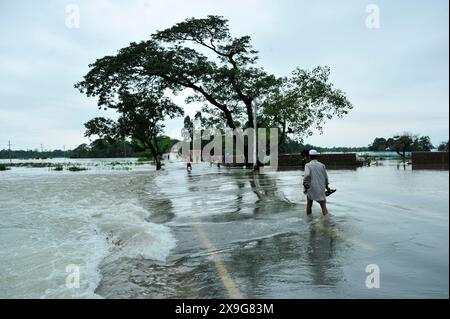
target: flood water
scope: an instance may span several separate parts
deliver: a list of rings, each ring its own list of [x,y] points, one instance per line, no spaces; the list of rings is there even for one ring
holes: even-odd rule
[[[306,199],[301,191],[302,171],[284,171],[257,175],[247,170],[211,167],[207,164],[194,164],[192,172],[188,174],[183,163],[166,163],[164,170],[157,172],[150,166],[133,166],[127,171],[92,165],[90,170],[78,172],[58,172],[43,168],[13,168],[0,174],[0,298],[292,298],[449,298],[449,172],[397,167],[396,162],[386,161],[381,166],[329,171],[331,186],[338,191],[328,198],[329,219],[322,218],[319,206],[313,206],[313,219],[305,217]],[[374,264],[379,268],[380,287],[369,289],[366,285],[366,266]],[[68,265],[78,265],[80,273],[80,288],[66,287]]]

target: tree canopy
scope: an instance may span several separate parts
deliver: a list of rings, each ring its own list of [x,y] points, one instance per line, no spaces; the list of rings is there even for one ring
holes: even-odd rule
[[[374,151],[394,151],[404,158],[406,157],[406,152],[419,151],[431,151],[434,147],[429,136],[423,136],[415,135],[411,133],[405,132],[406,133],[399,134],[393,137],[387,139],[378,137],[374,139],[373,143],[369,146],[369,150]]]
[[[445,142],[441,142],[439,146],[438,145],[438,150],[440,151],[444,151],[448,152],[449,150],[449,141]]]
[[[298,68],[292,72],[292,78],[284,78],[280,85],[271,90],[264,101],[263,100],[261,119],[257,119],[266,127],[278,127],[281,133],[279,135],[280,143],[284,142],[288,134],[293,134],[301,141],[303,137],[312,135],[314,128],[321,133],[325,122],[335,116],[341,117],[347,113],[353,107],[342,91],[334,88],[333,84],[329,82],[330,69],[327,67],[317,67],[311,71],[307,71]]]
[[[123,90],[118,93],[118,102],[114,104],[109,103],[108,107],[114,109],[118,112],[119,116],[117,121],[102,117],[97,117],[85,123],[86,131],[85,135],[88,136],[96,135],[103,139],[111,140],[131,138],[140,142],[145,150],[148,148],[153,156],[156,160],[157,169],[161,168],[160,158],[161,150],[158,144],[158,136],[162,133],[164,125],[161,123],[166,117],[171,118],[182,115],[183,111],[180,107],[171,102],[167,97],[164,97],[162,91],[148,91],[144,89],[140,92],[133,93]]]
[[[343,92],[334,88],[329,81],[329,68],[319,67],[311,71],[296,69],[290,78],[282,78],[268,73],[256,64],[258,52],[253,49],[250,36],[233,37],[230,32],[227,20],[220,16],[208,16],[202,19],[194,18],[188,19],[164,30],[155,32],[149,39],[138,43],[134,42],[127,47],[120,49],[116,55],[103,57],[90,65],[90,69],[84,79],[75,86],[89,96],[98,96],[98,107],[110,107],[115,106],[122,90],[134,93],[155,86],[161,91],[169,90],[175,94],[188,88],[191,93],[185,102],[200,102],[204,105],[202,111],[205,115],[202,120],[206,123],[219,127],[225,125],[230,128],[243,127],[254,127],[253,108],[254,100],[263,105],[260,120],[264,123],[280,129],[283,139],[286,134],[292,134],[297,137],[311,134],[313,128],[321,129],[326,119],[346,114],[352,107]]]

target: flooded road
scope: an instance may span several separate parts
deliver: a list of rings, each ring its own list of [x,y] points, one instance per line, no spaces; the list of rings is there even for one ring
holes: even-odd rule
[[[93,170],[75,173],[19,168],[0,174],[1,260],[0,297],[82,298],[89,297],[120,298],[409,298],[448,298],[448,233],[449,190],[448,171],[412,171],[386,161],[383,166],[329,171],[331,186],[339,190],[329,198],[330,219],[323,219],[318,206],[313,206],[313,219],[305,217],[306,199],[301,191],[302,171],[284,171],[258,175],[244,170],[211,167],[207,164],[195,164],[191,173],[186,172],[184,163],[166,163],[164,171],[156,172],[150,168],[133,169],[129,171]],[[66,264],[80,264],[80,289],[65,287]],[[367,289],[366,284],[366,266],[376,264],[380,271],[380,288]]]

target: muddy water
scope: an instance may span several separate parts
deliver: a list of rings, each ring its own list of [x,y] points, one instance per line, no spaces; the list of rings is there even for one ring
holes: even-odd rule
[[[118,268],[116,263],[105,265],[104,274],[114,272],[114,276],[105,276],[98,290],[105,297],[210,298],[246,297],[251,298],[343,298],[354,297],[373,298],[448,297],[448,171],[414,171],[386,163],[385,166],[347,170],[334,170],[329,172],[332,186],[339,190],[329,198],[330,220],[323,220],[319,207],[314,207],[314,217],[310,220],[304,215],[305,199],[300,190],[301,171],[281,172],[259,175],[239,170],[212,168],[198,164],[190,175],[186,172],[183,165],[175,164],[159,175],[140,197],[141,204],[152,213],[148,221],[168,225],[177,240],[177,244],[164,263],[133,259],[123,260]],[[366,288],[366,267],[370,264],[377,264],[380,270],[380,289]]]
[[[67,298],[103,297],[108,298],[222,298],[236,297],[257,298],[406,298],[448,298],[448,227],[449,193],[448,171],[413,171],[386,161],[383,166],[329,171],[332,187],[339,190],[329,198],[330,219],[322,219],[319,207],[314,206],[312,220],[305,217],[305,199],[301,192],[301,170],[258,174],[239,169],[218,168],[198,163],[189,174],[182,163],[166,163],[165,170],[156,173],[152,168],[127,171],[95,170],[75,173],[23,168],[12,169],[0,175],[0,257],[0,296],[10,298],[22,297]],[[80,289],[65,287],[67,264],[80,265]],[[375,263],[380,269],[380,288],[368,289],[366,285],[366,266]]]

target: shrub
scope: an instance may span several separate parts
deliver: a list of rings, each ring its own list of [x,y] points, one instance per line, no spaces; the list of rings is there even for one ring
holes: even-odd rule
[[[68,170],[74,172],[83,171],[87,170],[86,168],[78,166],[72,166],[68,168]]]

